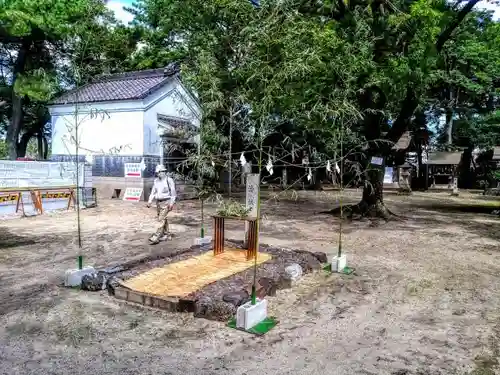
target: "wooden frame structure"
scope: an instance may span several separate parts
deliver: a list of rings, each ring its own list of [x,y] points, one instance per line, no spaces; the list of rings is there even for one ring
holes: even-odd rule
[[[214,256],[215,256],[224,252],[225,232],[225,220],[233,220],[244,221],[248,223],[248,233],[246,253],[246,259],[248,260],[252,259],[256,256],[258,251],[258,247],[257,218],[253,217],[235,217],[213,216],[214,224],[214,239],[213,252]]]

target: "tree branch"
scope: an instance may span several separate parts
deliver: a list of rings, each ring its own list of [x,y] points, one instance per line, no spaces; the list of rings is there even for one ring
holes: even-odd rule
[[[411,118],[418,105],[419,100],[414,88],[410,84],[407,88],[407,92],[404,100],[402,104],[401,110],[396,120],[387,135],[387,139],[393,142],[397,142],[404,132],[408,130]],[[435,46],[438,53],[442,51],[444,44],[450,39],[452,34],[472,9],[480,0],[469,0],[465,6],[460,10],[456,18],[441,33],[438,37]]]
[[[451,24],[444,30],[441,33],[438,37],[436,44],[436,49],[438,53],[441,51],[444,45],[450,38],[453,32],[460,24],[464,19],[471,11],[472,9],[480,0],[469,0],[465,6],[460,10],[457,16]]]

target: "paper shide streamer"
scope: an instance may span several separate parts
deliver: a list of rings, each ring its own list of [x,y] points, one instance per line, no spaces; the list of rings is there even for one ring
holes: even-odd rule
[[[245,166],[247,163],[246,159],[243,152],[242,152],[239,160],[240,160],[242,166]]]
[[[269,159],[267,164],[266,167],[267,170],[270,175],[274,174],[273,173],[273,165],[271,159]]]

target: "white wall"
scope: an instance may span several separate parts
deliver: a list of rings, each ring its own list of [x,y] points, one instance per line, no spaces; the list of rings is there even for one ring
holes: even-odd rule
[[[192,120],[194,125],[198,127],[200,126],[202,115],[202,111],[201,107],[198,102],[198,99],[193,96],[179,80],[178,83],[177,89],[181,95],[184,101],[186,107],[190,108],[193,115]]]
[[[157,133],[157,114],[161,114],[169,116],[174,116],[190,120],[195,126],[199,126],[200,122],[201,110],[198,105],[190,96],[181,84],[176,79],[163,88],[146,99],[144,103],[145,107],[144,118],[144,150],[145,154],[155,155],[160,156],[160,139]]]
[[[52,119],[52,154],[75,155],[75,141],[70,137],[75,134],[75,123],[78,123],[79,154],[106,154],[143,155],[143,110],[132,102],[119,102],[94,105],[90,107],[79,107],[78,121],[75,121],[75,106],[59,106],[51,109]]]

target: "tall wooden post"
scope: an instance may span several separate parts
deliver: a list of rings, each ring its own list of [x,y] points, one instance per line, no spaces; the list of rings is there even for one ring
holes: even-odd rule
[[[224,252],[224,231],[225,227],[224,218],[222,217],[214,217],[214,245],[213,252],[214,256],[221,254]]]

